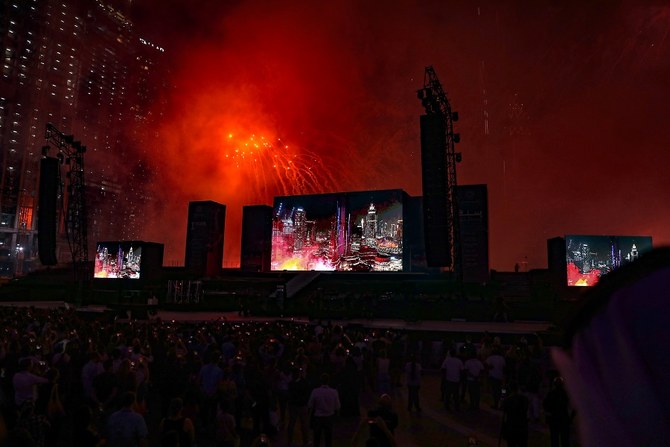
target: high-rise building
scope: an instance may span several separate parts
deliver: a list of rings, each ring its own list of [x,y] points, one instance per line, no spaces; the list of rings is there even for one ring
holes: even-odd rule
[[[36,214],[40,159],[45,141],[46,124],[51,123],[64,134],[71,134],[86,147],[85,160],[90,245],[98,239],[137,239],[137,220],[145,195],[143,185],[147,180],[146,153],[151,142],[147,129],[151,121],[161,117],[152,107],[160,90],[167,87],[167,76],[161,65],[165,58],[164,49],[146,40],[122,12],[104,1],[64,0],[0,0],[0,35],[3,53],[0,67],[0,263],[4,262],[5,272],[16,267],[19,251],[26,263],[25,272],[37,258],[37,235]],[[58,260],[67,261],[70,254],[61,252]]]
[[[294,231],[295,235],[294,244],[294,250],[299,252],[303,248],[306,243],[307,232],[306,217],[305,210],[302,208],[297,208],[295,212],[294,219]]]
[[[373,203],[371,203],[368,209],[367,216],[365,223],[364,237],[370,239],[376,238],[377,234],[377,215],[375,207]]]

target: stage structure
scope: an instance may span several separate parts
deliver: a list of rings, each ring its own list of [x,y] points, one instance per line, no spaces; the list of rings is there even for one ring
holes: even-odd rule
[[[43,155],[47,158],[52,147],[57,150],[56,157],[62,165],[66,166],[67,170],[64,182],[58,169],[58,181],[59,195],[62,201],[62,225],[58,225],[65,231],[72,258],[75,282],[88,280],[86,268],[88,261],[87,214],[85,195],[84,162],[84,154],[87,148],[80,141],[76,141],[73,135],[67,135],[58,130],[53,124],[47,123],[45,136],[47,143],[42,149]],[[55,256],[48,262],[55,265]],[[63,194],[64,187],[68,194]]]
[[[92,292],[90,299],[90,304],[102,304],[122,310],[128,310],[134,315],[138,315],[145,319],[149,307],[155,305],[159,296],[165,296],[165,279],[163,273],[163,260],[164,246],[158,242],[134,241],[105,241],[97,242],[93,269]]]
[[[195,277],[216,277],[221,271],[223,255],[226,209],[226,205],[211,201],[189,201],[185,261],[185,267],[187,272]]]
[[[457,195],[456,163],[461,161],[461,154],[455,152],[455,143],[460,142],[460,135],[454,132],[453,123],[458,120],[458,113],[452,111],[450,103],[432,66],[425,68],[424,87],[416,92],[426,113],[420,117],[421,135],[423,205],[426,258],[428,267],[439,267],[451,269],[458,280],[462,278],[459,220],[459,211]]]
[[[489,279],[489,239],[488,216],[488,193],[486,184],[478,185],[458,185],[457,192],[459,211],[459,236],[458,240],[461,248],[461,278],[464,282],[475,283],[486,283]]]
[[[252,206],[243,206],[243,213],[241,243],[241,260],[240,267],[242,271],[251,272],[265,272],[270,271],[272,235],[273,209],[271,206],[263,205],[256,205]]]

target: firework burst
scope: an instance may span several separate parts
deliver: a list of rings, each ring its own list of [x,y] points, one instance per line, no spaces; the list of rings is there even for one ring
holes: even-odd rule
[[[288,144],[280,138],[267,138],[263,135],[251,134],[247,136],[230,132],[224,135],[221,162],[221,168],[228,171],[234,169],[239,177],[243,179],[245,187],[251,190],[247,192],[258,198],[267,198],[276,195],[289,195],[319,192],[335,188],[335,180],[325,166],[321,157],[311,151]]]

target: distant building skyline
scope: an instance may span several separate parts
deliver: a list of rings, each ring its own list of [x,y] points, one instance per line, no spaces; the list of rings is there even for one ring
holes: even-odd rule
[[[146,145],[150,138],[147,125],[158,119],[150,108],[158,98],[159,89],[167,87],[167,74],[161,65],[165,58],[165,49],[141,37],[131,21],[118,9],[103,1],[87,2],[74,0],[9,0],[0,5],[0,35],[4,41],[0,85],[0,153],[2,168],[0,180],[0,248],[4,249],[2,274],[11,273],[19,254],[30,264],[37,256],[37,219],[39,164],[45,142],[45,127],[48,122],[65,134],[71,134],[87,148],[85,160],[90,249],[97,240],[138,238],[136,220],[147,197],[144,186],[147,178]],[[67,262],[70,253],[61,251],[59,259]],[[49,154],[55,156],[57,151],[52,148]]]

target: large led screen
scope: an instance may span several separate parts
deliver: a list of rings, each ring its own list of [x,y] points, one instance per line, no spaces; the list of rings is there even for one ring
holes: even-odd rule
[[[332,194],[276,197],[274,202],[272,236],[271,269],[277,271],[287,270],[292,271],[314,270],[319,271],[403,271],[403,193],[400,189]]]
[[[594,286],[601,277],[624,264],[635,260],[642,254],[652,250],[652,238],[648,236],[588,236],[582,235],[576,236],[565,236],[566,246],[567,280],[568,286]]]
[[[94,265],[94,278],[113,279],[117,278],[136,279],[140,279],[141,271],[142,242],[102,242],[97,245],[96,255]]]

